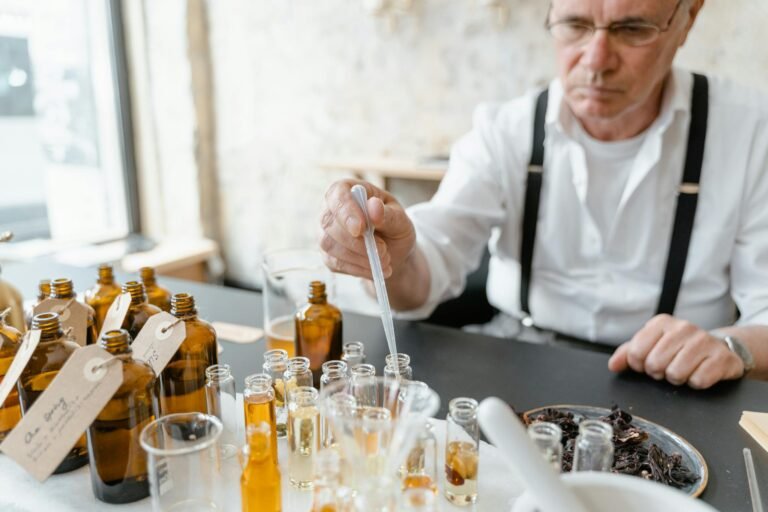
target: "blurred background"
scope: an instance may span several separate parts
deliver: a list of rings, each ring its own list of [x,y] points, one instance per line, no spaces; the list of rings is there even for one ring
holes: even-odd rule
[[[439,183],[452,142],[470,128],[472,109],[481,101],[502,101],[549,82],[554,72],[551,44],[543,25],[549,2],[539,0],[0,0],[0,231],[13,230],[15,243],[0,245],[0,261],[13,261],[45,256],[70,265],[87,266],[110,261],[129,273],[144,265],[156,266],[159,273],[259,289],[261,254],[274,248],[315,246],[324,191],[334,179],[359,175],[389,189],[407,205],[429,198]],[[768,3],[764,0],[709,0],[677,62],[684,67],[727,77],[768,92],[768,48],[762,43],[768,22]]]

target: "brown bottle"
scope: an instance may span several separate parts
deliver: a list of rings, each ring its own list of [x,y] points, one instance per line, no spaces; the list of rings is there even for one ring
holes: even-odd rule
[[[207,412],[205,388],[206,379],[205,372],[207,367],[218,363],[216,334],[211,325],[202,320],[198,319],[193,297],[185,293],[173,295],[171,305],[171,314],[184,321],[186,332],[185,339],[159,377],[159,391],[160,413],[163,415],[186,412]]]
[[[50,298],[57,299],[67,299],[76,298],[72,281],[67,278],[54,279],[51,283],[51,293]],[[88,311],[88,317],[86,331],[86,344],[89,345],[96,343],[98,336],[98,331],[96,323],[96,315],[94,310],[89,304],[82,304]]]
[[[132,339],[135,339],[150,317],[161,312],[161,309],[147,302],[147,297],[143,283],[136,281],[130,281],[123,285],[123,292],[127,292],[131,294],[131,304],[123,323],[122,328],[128,331]]]
[[[171,308],[171,293],[166,289],[157,284],[155,273],[155,269],[151,267],[142,267],[140,270],[140,276],[145,288],[148,298],[149,303],[160,308],[163,311],[169,312]]]
[[[94,309],[96,316],[96,332],[100,332],[105,318],[110,307],[115,298],[121,293],[120,285],[115,282],[112,265],[107,264],[101,264],[98,269],[98,278],[95,285],[91,288],[85,291],[85,302]]]
[[[50,312],[37,314],[33,319],[31,328],[41,330],[41,338],[39,343],[22,373],[17,385],[22,415],[26,413],[37,399],[53,380],[69,358],[80,346],[65,335],[61,328],[58,313]],[[64,473],[79,468],[88,462],[85,433],[83,434],[55,471],[54,474]]]
[[[34,308],[38,306],[41,302],[50,297],[51,291],[51,279],[43,279],[39,281],[38,288],[38,294],[36,298],[36,302],[32,303],[25,311],[25,323],[28,329],[30,327],[34,314]]]
[[[320,281],[312,281],[309,288],[308,303],[299,309],[295,316],[296,335],[295,342],[296,355],[309,358],[315,387],[319,387],[319,380],[322,373],[322,364],[329,360],[339,360],[342,354],[342,314],[340,310],[327,302],[327,297],[324,283]]]
[[[8,371],[21,344],[22,338],[21,332],[6,323],[5,319],[11,308],[9,307],[0,313],[0,384]],[[21,417],[21,412],[19,402],[19,398],[17,390],[13,389],[8,396],[3,404],[0,404],[0,442],[13,429]]]
[[[140,446],[139,437],[142,429],[156,418],[156,402],[154,397],[155,373],[147,363],[133,359],[130,344],[132,339],[125,329],[106,332],[98,342],[101,347],[122,360],[123,382],[110,400],[88,429],[87,436],[91,478],[93,491],[96,498],[107,503],[127,503],[136,501],[149,495],[146,453]]]

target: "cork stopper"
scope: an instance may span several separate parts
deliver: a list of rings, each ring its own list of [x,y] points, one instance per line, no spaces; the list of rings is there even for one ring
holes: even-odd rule
[[[182,318],[196,315],[195,302],[193,296],[187,293],[180,293],[172,296],[171,303],[171,314],[178,318]]]
[[[54,279],[51,283],[51,298],[71,298],[75,296],[74,291],[73,283],[71,279],[67,278],[60,278]]]

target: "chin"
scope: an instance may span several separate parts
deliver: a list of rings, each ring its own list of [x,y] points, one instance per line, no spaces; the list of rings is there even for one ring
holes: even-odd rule
[[[616,101],[604,100],[598,100],[591,98],[585,98],[581,97],[571,104],[571,109],[577,118],[585,118],[610,119],[620,114],[626,106]]]

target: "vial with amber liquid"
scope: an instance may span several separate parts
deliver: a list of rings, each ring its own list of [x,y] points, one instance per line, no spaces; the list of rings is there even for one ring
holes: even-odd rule
[[[78,349],[79,345],[65,334],[61,327],[58,313],[51,312],[37,314],[33,319],[31,328],[41,330],[41,336],[40,341],[18,381],[17,386],[22,415],[26,413],[54,379],[71,355]],[[88,462],[85,433],[84,433],[56,469],[53,474],[64,473],[79,468]]]
[[[275,460],[277,460],[277,431],[275,394],[272,384],[272,380],[270,376],[264,373],[249,375],[245,380],[245,389],[243,395],[244,412],[246,429],[250,426],[255,426],[263,422],[269,424],[272,439],[271,444]]]
[[[51,279],[41,279],[38,284],[38,294],[36,297],[35,302],[31,303],[25,310],[25,325],[29,328],[31,325],[32,320],[34,316],[34,310],[41,302],[50,297],[51,291]]]
[[[123,382],[115,393],[90,426],[87,433],[91,480],[95,497],[103,502],[116,504],[133,502],[149,496],[149,487],[146,452],[141,448],[139,439],[142,429],[155,419],[157,411],[154,393],[156,378],[155,373],[149,365],[132,357],[130,334],[124,329],[108,331],[101,338],[98,345],[122,361]]]
[[[244,453],[244,466],[241,478],[241,496],[243,512],[281,512],[281,477],[273,445],[275,437],[274,432],[268,423],[260,422],[246,427],[247,443]]]
[[[0,384],[8,371],[22,342],[22,336],[21,332],[6,323],[6,318],[12,308],[8,307],[4,311],[0,312]],[[12,430],[21,418],[21,412],[19,402],[19,398],[17,390],[14,387],[3,404],[0,404],[0,442]]]
[[[326,288],[324,283],[320,281],[312,281],[309,288],[308,303],[299,308],[295,316],[295,350],[297,356],[307,357],[310,362],[310,368],[313,372],[315,388],[319,386],[322,364],[327,361],[340,359],[342,354],[342,315],[340,310],[327,302]]]
[[[149,303],[160,308],[163,311],[169,312],[171,308],[171,293],[165,288],[157,284],[155,269],[151,267],[142,267],[139,271],[141,280],[145,287]]]
[[[288,352],[282,349],[274,349],[264,352],[264,362],[263,367],[264,373],[271,377],[272,387],[275,395],[276,425],[277,437],[281,438],[287,436],[287,405],[286,388],[284,378],[285,372],[288,367]]]
[[[445,458],[445,495],[449,502],[456,505],[463,506],[475,503],[478,493],[479,441],[479,426],[477,416],[478,403],[472,398],[455,398],[449,402],[449,411],[447,419]]]
[[[108,264],[103,264],[98,267],[98,277],[95,285],[91,288],[85,291],[85,302],[94,309],[96,317],[96,324],[97,332],[100,332],[105,318],[110,307],[115,298],[121,293],[121,287],[115,280],[112,266]]]
[[[129,281],[124,284],[122,290],[131,294],[131,303],[123,323],[122,328],[128,331],[132,339],[135,339],[150,317],[161,312],[161,309],[149,303],[147,297],[143,283],[136,281]]]
[[[72,280],[67,278],[58,278],[51,281],[51,293],[50,298],[55,299],[77,299]],[[92,306],[85,304],[81,304],[86,308],[87,312],[86,339],[86,344],[89,345],[95,344],[98,340],[99,328],[97,325],[97,320],[95,311]]]
[[[186,329],[185,339],[158,378],[158,394],[161,415],[188,412],[207,412],[207,402],[205,389],[206,379],[205,371],[210,366],[218,363],[216,333],[210,324],[198,318],[193,296],[185,293],[172,296],[171,314],[183,321]]]

